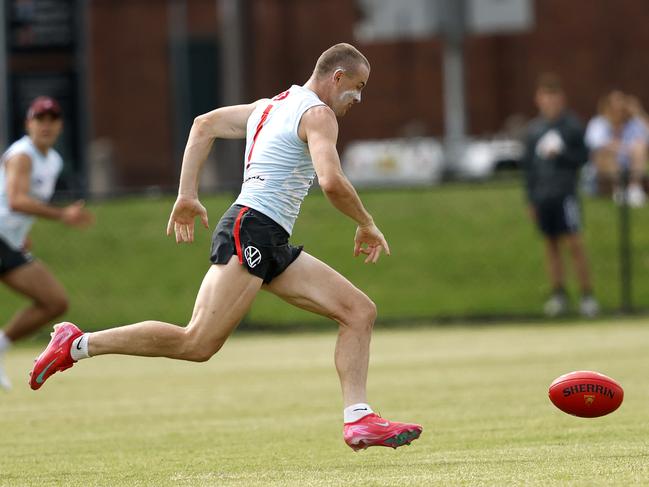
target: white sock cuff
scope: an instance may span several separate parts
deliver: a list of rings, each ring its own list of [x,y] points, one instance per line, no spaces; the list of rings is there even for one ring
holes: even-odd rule
[[[76,338],[72,343],[70,351],[71,358],[75,361],[81,360],[82,359],[89,358],[88,349],[88,342],[90,333],[84,333],[84,334]]]
[[[8,338],[3,331],[0,331],[0,353],[4,352],[10,348],[12,344],[11,340],[8,339]]]
[[[349,423],[357,421],[363,417],[374,412],[368,404],[364,403],[358,403],[349,406],[344,409],[344,422]]]

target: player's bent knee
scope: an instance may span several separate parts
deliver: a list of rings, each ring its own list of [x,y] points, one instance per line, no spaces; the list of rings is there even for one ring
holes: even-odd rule
[[[51,319],[58,317],[62,315],[68,310],[69,306],[69,299],[65,296],[60,296],[50,300],[43,304],[45,309],[47,313]]]
[[[204,344],[187,344],[184,349],[181,355],[181,358],[188,361],[197,362],[205,362],[209,360],[215,353],[217,353],[221,346],[213,347],[215,346],[208,346]]]
[[[366,296],[361,297],[353,302],[350,307],[343,312],[338,320],[341,324],[357,328],[362,328],[368,331],[371,331],[377,316],[377,308],[374,302]]]
[[[185,353],[183,359],[194,362],[206,362],[217,352],[206,349],[198,349],[196,350],[190,350]]]
[[[366,322],[369,328],[372,328],[377,317],[378,312],[377,311],[377,307],[375,303],[371,299],[367,298],[366,302],[364,303],[362,308],[361,313],[363,317],[363,321]]]
[[[188,328],[186,333],[187,333],[183,349],[182,358],[189,361],[198,362],[206,362],[215,354],[220,350],[224,343],[225,339],[212,340],[206,339],[194,333]]]

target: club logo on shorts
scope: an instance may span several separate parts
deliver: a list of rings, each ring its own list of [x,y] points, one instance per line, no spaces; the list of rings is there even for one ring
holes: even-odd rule
[[[252,246],[247,246],[244,251],[244,255],[249,267],[253,268],[261,262],[261,255],[260,251],[256,248]]]

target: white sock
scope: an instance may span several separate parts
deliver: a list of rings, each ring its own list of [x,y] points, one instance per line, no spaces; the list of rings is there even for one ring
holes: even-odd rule
[[[358,403],[349,406],[344,409],[344,422],[349,423],[357,421],[363,417],[369,414],[373,413],[373,411],[369,405],[365,403]]]
[[[4,355],[6,351],[10,348],[12,343],[6,336],[4,332],[0,331],[0,389],[9,390],[12,388],[11,382],[4,369],[3,364]]]
[[[76,361],[90,357],[88,351],[88,342],[90,333],[85,333],[73,340],[72,345],[70,350],[70,354],[73,360]]]
[[[3,331],[0,331],[0,354],[4,353],[6,351],[10,348],[12,344],[11,340],[9,340]]]

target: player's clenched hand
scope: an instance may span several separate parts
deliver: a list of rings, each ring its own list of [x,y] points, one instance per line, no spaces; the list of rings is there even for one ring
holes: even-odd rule
[[[365,263],[376,263],[378,260],[382,252],[385,251],[387,255],[390,255],[390,249],[383,235],[374,223],[370,223],[369,225],[358,226],[355,236],[354,257],[362,253],[366,255]]]
[[[188,198],[179,196],[175,203],[170,216],[167,227],[167,235],[169,236],[174,231],[177,243],[192,242],[194,239],[194,222],[196,217],[199,217],[204,227],[209,229],[207,211],[197,198]]]
[[[61,221],[69,226],[81,228],[86,228],[94,223],[94,215],[85,208],[85,203],[83,200],[79,200],[63,208],[61,216]]]

